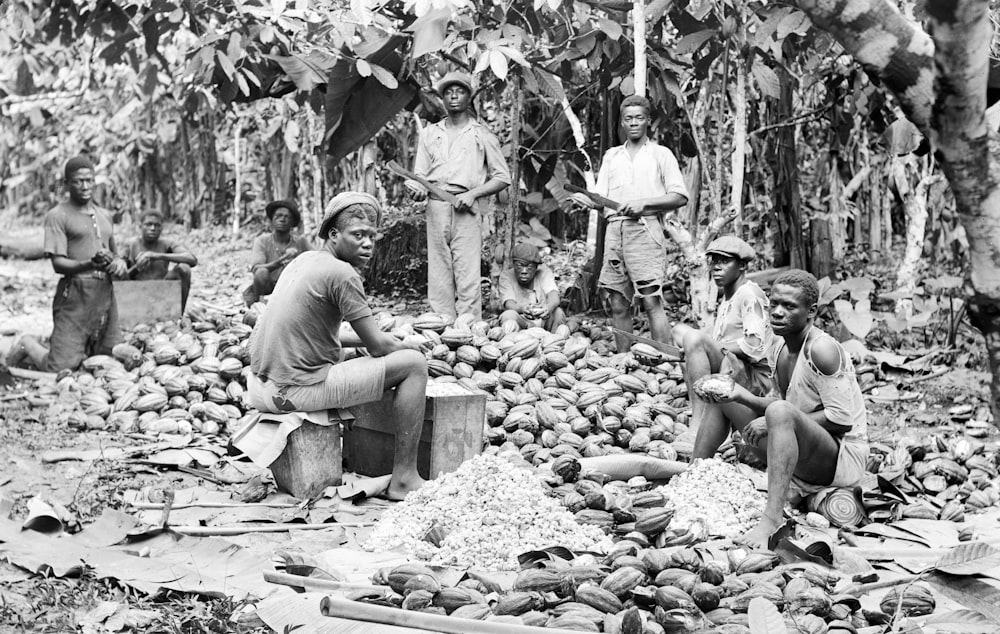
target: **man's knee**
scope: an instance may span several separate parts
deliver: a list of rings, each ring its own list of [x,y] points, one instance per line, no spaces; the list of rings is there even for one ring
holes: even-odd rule
[[[630,306],[624,295],[616,291],[610,291],[608,294],[608,300],[613,314],[617,316],[623,315],[629,312]]]
[[[765,411],[765,418],[768,428],[794,425],[796,419],[800,412],[800,410],[787,400],[778,400],[769,404]]]
[[[518,322],[519,313],[515,310],[509,309],[511,310],[505,310],[501,313],[499,318],[501,323],[508,321]]]
[[[253,281],[255,285],[261,286],[265,286],[269,284],[270,280],[270,272],[264,267],[260,267],[254,271],[253,276]]]
[[[641,282],[636,284],[636,290],[641,299],[643,306],[646,311],[654,310],[661,307],[661,289],[660,285],[646,282]]]
[[[556,307],[549,318],[548,329],[553,330],[559,326],[567,323],[567,317],[565,311],[560,307]]]
[[[682,338],[682,346],[687,354],[697,351],[704,350],[714,341],[706,334],[700,330],[692,328],[688,328],[683,331]]]
[[[191,268],[188,264],[179,263],[174,266],[172,270],[173,274],[177,276],[178,279],[185,280],[190,280],[191,274]]]
[[[408,374],[427,375],[427,360],[423,353],[411,349],[407,349],[391,353],[402,367],[405,368]]]

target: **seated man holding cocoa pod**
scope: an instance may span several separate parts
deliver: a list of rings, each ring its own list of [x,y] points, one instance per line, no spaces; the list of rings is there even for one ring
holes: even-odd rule
[[[519,243],[512,250],[512,267],[505,270],[500,276],[498,292],[502,310],[500,322],[515,321],[521,328],[542,327],[550,331],[566,322],[566,316],[560,305],[560,298],[554,275],[550,269],[542,263],[538,248],[530,243]]]
[[[300,254],[287,266],[277,282],[268,305],[256,323],[249,344],[251,373],[248,379],[248,401],[251,406],[268,413],[304,412],[347,407],[380,400],[385,389],[394,388],[393,413],[396,425],[393,470],[387,497],[399,500],[425,482],[417,473],[417,449],[424,418],[427,363],[418,342],[403,341],[379,329],[367,300],[360,272],[372,258],[381,208],[374,196],[357,192],[344,192],[334,197],[328,205],[318,235],[326,242],[321,249]],[[342,346],[365,346],[369,355],[342,361]],[[342,321],[350,322],[357,339],[341,334]]]
[[[771,390],[771,373],[768,361],[768,354],[775,341],[768,319],[768,297],[758,284],[747,279],[747,266],[755,257],[755,251],[751,245],[736,236],[723,236],[711,241],[706,250],[712,276],[723,297],[717,309],[714,326],[711,332],[694,328],[685,324],[677,324],[673,329],[674,343],[683,348],[685,357],[685,379],[689,387],[689,397],[693,410],[691,428],[695,433],[705,420],[716,420],[727,415],[728,404],[719,405],[707,403],[691,387],[701,377],[715,373],[726,373],[756,396],[762,396]]]
[[[724,390],[709,384],[722,376],[711,375],[702,379],[701,396],[715,403],[728,404],[729,418],[705,419],[698,432],[692,459],[712,457],[732,430],[739,431],[748,445],[767,461],[768,497],[763,517],[758,525],[740,540],[748,546],[767,548],[770,536],[782,525],[784,508],[792,486],[806,494],[828,487],[849,487],[858,483],[865,473],[869,450],[865,404],[850,357],[834,338],[813,326],[819,294],[817,281],[810,273],[791,269],[775,279],[770,292],[770,324],[775,334],[783,338],[772,354],[773,390],[768,396],[757,396],[741,385],[730,380]]]

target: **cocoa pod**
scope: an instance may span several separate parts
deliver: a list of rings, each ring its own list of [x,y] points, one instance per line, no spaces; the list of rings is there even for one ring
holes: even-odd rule
[[[642,583],[646,579],[646,575],[635,568],[625,567],[611,573],[602,581],[600,587],[614,594],[620,599],[626,598],[631,590]]]
[[[450,614],[460,607],[467,605],[480,604],[485,605],[485,599],[481,594],[472,589],[457,587],[449,587],[441,589],[434,597],[433,605],[444,608],[446,612]]]
[[[493,608],[493,614],[500,616],[507,615],[518,616],[524,613],[534,610],[539,609],[544,606],[544,600],[540,594],[536,592],[510,592],[501,596]]]
[[[673,509],[662,507],[657,507],[640,510],[636,515],[635,530],[648,535],[655,535],[663,531],[669,524],[674,514]]]
[[[481,620],[492,614],[489,607],[485,604],[474,603],[457,607],[450,615],[454,617]]]
[[[405,610],[421,610],[425,608],[430,607],[433,599],[433,593],[426,590],[415,590],[404,597],[401,608]]]
[[[592,584],[588,583],[582,585],[577,588],[574,596],[577,602],[587,605],[604,613],[616,614],[622,610],[622,603],[616,595],[609,591]]]
[[[430,577],[435,578],[434,572],[424,565],[413,563],[406,563],[393,568],[385,575],[385,581],[396,593],[403,594],[406,583],[413,577],[420,575],[426,575]]]
[[[907,617],[913,617],[926,615],[932,613],[936,607],[936,601],[931,591],[925,584],[913,584],[908,586],[892,588],[880,602],[880,609],[885,613],[890,615],[895,614],[897,610]]]
[[[558,573],[549,570],[535,569],[528,569],[520,571],[516,578],[513,587],[514,591],[535,592],[543,593],[548,592],[555,592],[558,594],[567,594],[565,579]]]
[[[708,612],[717,608],[721,599],[721,595],[717,586],[706,582],[699,582],[693,589],[690,595],[697,607],[704,612]]]

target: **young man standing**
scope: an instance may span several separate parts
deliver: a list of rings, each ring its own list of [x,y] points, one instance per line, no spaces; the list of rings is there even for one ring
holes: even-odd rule
[[[801,493],[811,493],[828,486],[849,487],[858,483],[865,473],[869,450],[865,404],[850,357],[835,339],[813,326],[819,294],[817,279],[805,271],[790,270],[773,281],[770,296],[770,322],[774,333],[783,339],[776,348],[772,358],[774,390],[770,396],[759,396],[737,383],[729,395],[713,395],[713,402],[729,404],[728,418],[704,419],[699,430],[692,459],[712,457],[731,430],[739,431],[748,445],[767,459],[768,495],[763,517],[758,525],[741,540],[750,547],[766,549],[770,537],[783,521],[783,513],[792,485]]]
[[[696,432],[705,419],[724,417],[729,405],[708,404],[690,388],[698,379],[709,374],[723,372],[732,375],[734,379],[756,396],[762,396],[771,390],[771,377],[768,356],[775,340],[768,321],[768,297],[757,284],[746,277],[747,264],[755,258],[755,251],[748,243],[735,236],[722,236],[712,241],[706,251],[714,281],[722,293],[722,300],[718,307],[711,333],[680,323],[673,328],[675,343],[685,351],[685,376],[693,409],[691,430]]]
[[[243,295],[245,303],[248,307],[260,300],[262,296],[271,294],[286,265],[302,252],[311,250],[312,246],[305,236],[292,236],[292,230],[300,225],[301,217],[297,204],[292,201],[273,201],[266,206],[266,214],[271,226],[271,233],[263,233],[256,238],[252,246],[250,267],[253,277],[251,285],[244,290]]]
[[[417,447],[424,419],[427,362],[420,349],[379,330],[367,301],[359,271],[367,266],[373,254],[381,207],[375,198],[365,193],[345,192],[334,197],[328,205],[318,236],[326,242],[321,249],[304,253],[288,265],[275,287],[271,302],[256,323],[249,342],[251,374],[248,378],[249,404],[263,412],[280,413],[348,407],[381,399],[385,389],[394,388],[394,418],[396,425],[394,465],[387,497],[398,500],[425,483],[417,472]],[[370,355],[341,361],[343,346],[364,346]],[[357,339],[339,336],[342,321],[350,322]]]
[[[676,159],[670,150],[652,141],[647,135],[650,122],[651,105],[646,98],[633,95],[624,99],[621,106],[621,124],[628,140],[622,145],[612,148],[605,154],[598,176],[596,193],[622,204],[617,211],[605,209],[607,223],[604,258],[598,285],[608,295],[615,327],[627,333],[632,333],[631,305],[634,295],[639,297],[648,317],[652,338],[665,343],[671,342],[671,330],[662,302],[666,257],[666,240],[662,220],[662,213],[684,206],[688,200],[688,193]],[[570,198],[581,205],[596,208],[597,204],[584,194],[575,194]],[[616,341],[619,352],[627,352],[630,340],[618,334]]]
[[[497,138],[470,114],[473,86],[471,76],[463,72],[449,72],[435,87],[443,100],[447,114],[446,118],[425,128],[418,143],[413,172],[457,197],[456,205],[439,199],[432,193],[426,207],[428,254],[428,299],[432,311],[452,316],[471,313],[478,320],[482,315],[481,266],[482,239],[477,211],[483,207],[483,198],[501,191],[510,185],[511,177]],[[429,193],[416,182],[408,180],[406,184],[418,200]]]
[[[560,298],[554,275],[549,267],[542,264],[538,247],[528,243],[520,243],[512,249],[513,266],[505,270],[500,277],[498,291],[502,312],[500,316],[500,322],[513,321],[523,328],[537,326],[552,331],[560,325],[566,322],[566,316],[560,305]]]
[[[191,268],[197,265],[197,258],[188,250],[172,240],[161,237],[163,225],[162,214],[150,210],[141,215],[141,235],[131,240],[125,245],[124,256],[129,267],[130,278],[136,280],[181,280],[181,300],[182,314],[186,306],[191,284]]]

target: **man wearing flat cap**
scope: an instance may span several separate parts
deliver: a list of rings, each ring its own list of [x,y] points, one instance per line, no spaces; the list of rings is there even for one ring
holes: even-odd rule
[[[268,305],[256,323],[249,344],[251,374],[248,378],[249,405],[268,413],[307,412],[335,408],[346,408],[381,399],[385,389],[394,388],[395,451],[392,476],[387,494],[390,499],[400,499],[423,484],[416,467],[418,442],[424,419],[427,362],[418,344],[403,341],[379,329],[366,298],[361,272],[372,259],[377,228],[381,218],[381,204],[371,195],[358,192],[344,192],[333,198],[327,206],[318,236],[326,242],[319,250],[303,252],[289,264],[275,286]],[[365,346],[369,355],[342,361],[343,346]],[[341,324],[346,321],[352,326],[355,335],[341,335]]]
[[[311,250],[312,246],[306,236],[293,236],[293,229],[301,224],[301,216],[297,205],[294,201],[280,200],[269,203],[266,207],[266,215],[271,227],[271,232],[259,234],[252,245],[250,269],[253,277],[251,285],[244,290],[243,295],[247,307],[260,300],[262,296],[271,294],[286,265],[300,253]]]
[[[510,186],[510,173],[497,138],[470,114],[471,99],[474,91],[471,75],[454,71],[447,74],[435,86],[446,107],[447,116],[440,122],[426,126],[420,136],[413,171],[457,198],[456,203],[441,200],[432,192],[426,207],[426,217],[428,252],[428,300],[432,311],[449,315],[471,314],[479,319],[482,313],[481,266],[482,241],[478,211],[484,207],[485,198]],[[406,185],[419,200],[429,193],[416,181],[407,181]]]
[[[768,321],[768,297],[758,284],[746,278],[747,266],[755,258],[755,251],[748,243],[735,236],[723,236],[711,241],[706,250],[712,276],[723,297],[717,309],[712,333],[681,324],[674,327],[675,342],[685,350],[685,372],[689,390],[689,397],[693,407],[692,432],[706,423],[726,418],[729,404],[721,405],[706,402],[690,388],[702,376],[721,372],[731,374],[736,381],[758,396],[766,394],[771,388],[771,374],[767,357],[776,341]]]
[[[552,331],[560,325],[566,322],[566,316],[560,305],[561,301],[554,275],[550,268],[543,264],[537,246],[524,242],[516,245],[512,250],[512,266],[504,271],[499,280],[498,294],[502,311],[500,318],[501,323],[512,321],[518,324],[521,329],[536,326]]]

